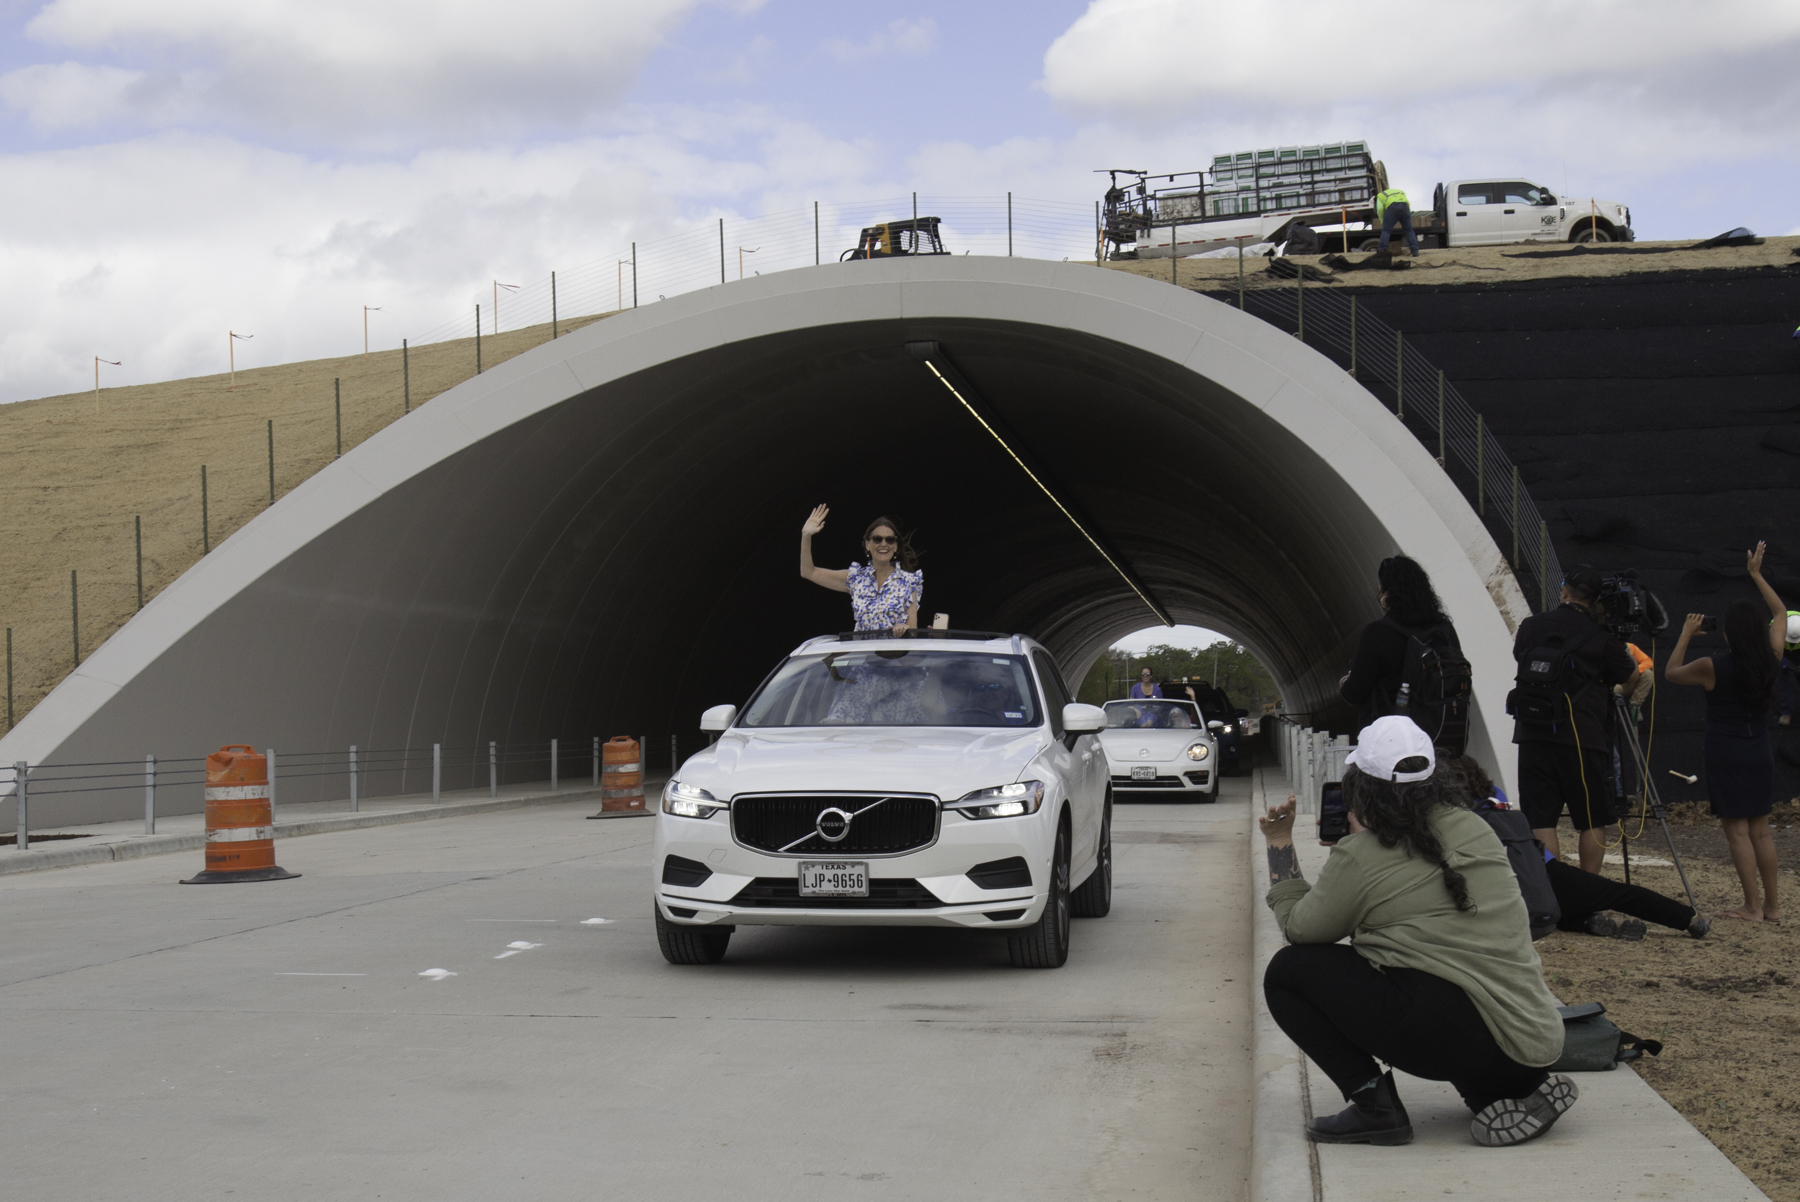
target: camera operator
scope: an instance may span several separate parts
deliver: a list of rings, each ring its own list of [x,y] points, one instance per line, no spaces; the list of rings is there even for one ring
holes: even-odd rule
[[[1367,726],[1377,718],[1401,711],[1396,702],[1404,674],[1409,635],[1443,631],[1448,647],[1460,649],[1454,627],[1445,613],[1424,568],[1408,556],[1385,558],[1378,567],[1378,599],[1386,616],[1364,626],[1350,671],[1340,681],[1341,698],[1358,708],[1359,726]]]
[[[1527,618],[1519,628],[1513,652],[1520,671],[1508,708],[1515,717],[1514,743],[1518,745],[1519,800],[1537,838],[1554,853],[1558,848],[1556,827],[1565,808],[1578,832],[1579,866],[1584,872],[1600,873],[1605,843],[1604,828],[1613,820],[1612,689],[1621,685],[1628,694],[1639,684],[1640,670],[1623,643],[1599,624],[1596,607],[1604,586],[1600,572],[1585,568],[1563,582],[1557,609]]]

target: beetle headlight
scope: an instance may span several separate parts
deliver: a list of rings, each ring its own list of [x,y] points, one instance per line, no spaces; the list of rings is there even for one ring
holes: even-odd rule
[[[977,790],[943,807],[961,813],[963,817],[973,820],[1022,816],[1037,812],[1041,808],[1045,789],[1044,782],[1036,780],[1029,780]]]
[[[665,787],[662,797],[662,809],[664,813],[687,818],[708,819],[726,806],[706,790],[672,779]]]
[[[1209,747],[1203,743],[1197,743],[1190,746],[1185,750],[1189,759],[1197,762],[1207,759],[1210,753]]]

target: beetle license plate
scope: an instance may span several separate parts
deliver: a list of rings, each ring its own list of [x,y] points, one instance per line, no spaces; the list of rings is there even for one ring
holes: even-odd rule
[[[1157,775],[1157,769],[1153,766],[1133,766],[1131,772],[1132,780],[1155,780]]]
[[[869,897],[868,866],[862,862],[836,862],[802,861],[798,864],[800,897]]]

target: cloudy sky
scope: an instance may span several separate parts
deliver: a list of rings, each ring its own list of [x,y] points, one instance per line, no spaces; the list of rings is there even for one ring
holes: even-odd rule
[[[538,0],[513,7],[459,0],[0,0],[0,147],[7,186],[1,191],[0,402],[78,389],[91,379],[93,354],[124,361],[105,380],[121,384],[223,370],[227,328],[256,333],[239,362],[270,363],[360,350],[365,303],[376,347],[452,332],[497,279],[536,288],[549,274],[616,283],[618,255],[634,241],[673,257],[681,234],[716,222],[811,250],[810,207],[921,195],[946,214],[1007,192],[1046,203],[1034,221],[1092,210],[1100,167],[1193,170],[1222,150],[1365,137],[1399,184],[1427,197],[1435,180],[1488,173],[1532,177],[1559,191],[1626,201],[1644,238],[1699,238],[1739,224],[1767,233],[1800,232],[1800,0],[1487,0],[1442,0],[1406,28],[1371,25],[1378,8],[1317,0],[924,0],[908,5],[786,0]]]

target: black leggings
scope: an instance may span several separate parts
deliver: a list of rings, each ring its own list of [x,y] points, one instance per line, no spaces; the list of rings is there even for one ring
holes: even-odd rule
[[[1473,1112],[1498,1100],[1527,1096],[1546,1080],[1547,1070],[1517,1064],[1501,1050],[1466,993],[1457,985],[1423,971],[1405,968],[1377,968],[1347,944],[1291,945],[1276,953],[1265,974],[1264,989],[1270,1012],[1283,1031],[1331,1078],[1346,1098],[1380,1073],[1376,1059],[1420,1078],[1450,1082]]]
[[[1695,911],[1682,903],[1640,886],[1626,884],[1584,871],[1556,859],[1545,862],[1548,878],[1561,910],[1559,928],[1566,931],[1582,931],[1591,915],[1603,910],[1613,910],[1677,930],[1685,930],[1696,919]]]

